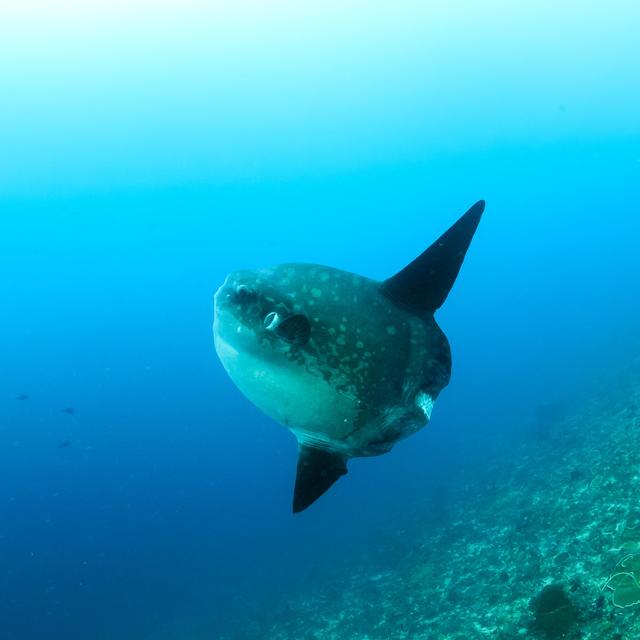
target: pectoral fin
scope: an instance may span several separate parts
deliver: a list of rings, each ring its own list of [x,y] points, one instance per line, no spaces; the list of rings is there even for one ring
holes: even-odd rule
[[[304,345],[309,341],[311,332],[311,326],[307,316],[300,314],[294,314],[283,320],[278,323],[275,331],[282,339],[291,344],[300,345]]]
[[[293,512],[297,513],[305,509],[309,506],[323,494],[343,475],[347,474],[346,457],[336,452],[304,445],[299,445],[296,481],[295,485],[293,503]]]

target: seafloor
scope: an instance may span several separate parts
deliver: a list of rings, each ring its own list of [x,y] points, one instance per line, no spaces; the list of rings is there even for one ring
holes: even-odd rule
[[[444,505],[432,494],[401,527],[389,531],[378,540],[374,558],[369,549],[347,569],[337,567],[308,588],[285,595],[271,614],[238,626],[224,638],[231,640],[266,638],[270,640],[449,640],[547,638],[607,640],[640,639],[640,584],[640,523],[640,371],[636,370],[593,386],[584,397],[575,399],[569,410],[541,414],[527,436],[496,447],[483,457],[482,468],[475,473],[453,473]]]

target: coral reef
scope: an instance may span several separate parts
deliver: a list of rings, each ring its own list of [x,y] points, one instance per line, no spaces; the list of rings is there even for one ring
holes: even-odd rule
[[[555,420],[544,439],[529,436],[507,443],[484,458],[483,468],[467,474],[453,474],[445,508],[437,509],[431,496],[406,524],[382,534],[374,548],[368,547],[347,567],[336,567],[332,576],[314,582],[313,588],[288,596],[288,614],[264,620],[251,632],[241,625],[228,639],[254,638],[316,640],[485,640],[564,638],[568,640],[617,640],[640,637],[640,424],[640,384],[637,377],[615,384],[615,395],[590,394]]]

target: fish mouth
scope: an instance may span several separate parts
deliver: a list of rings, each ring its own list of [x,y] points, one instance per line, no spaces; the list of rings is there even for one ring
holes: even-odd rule
[[[214,296],[214,308],[213,331],[214,341],[216,345],[223,342],[227,345],[237,350],[250,350],[256,348],[257,342],[255,332],[241,321],[236,312],[236,306],[233,299],[233,289],[227,285],[228,279],[217,291]]]
[[[224,291],[224,287],[221,287],[216,293],[214,297],[214,308],[213,333],[216,340],[219,336],[229,343],[233,336],[241,331],[241,325],[233,310],[230,300],[230,294]]]
[[[214,310],[217,312],[219,308],[226,304],[230,303],[231,299],[232,292],[232,288],[229,284],[230,276],[227,276],[224,281],[222,285],[217,289],[213,297],[214,306]]]

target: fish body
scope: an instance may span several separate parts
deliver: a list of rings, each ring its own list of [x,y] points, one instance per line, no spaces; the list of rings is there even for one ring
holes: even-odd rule
[[[229,275],[214,297],[214,339],[216,351],[226,371],[243,394],[269,416],[292,431],[298,441],[298,462],[293,507],[295,513],[309,506],[346,472],[348,458],[384,454],[397,442],[427,424],[440,391],[448,384],[451,371],[450,344],[433,317],[452,287],[485,206],[481,200],[428,249],[396,275],[382,282],[327,266],[311,264],[284,264],[263,269],[238,271]]]

